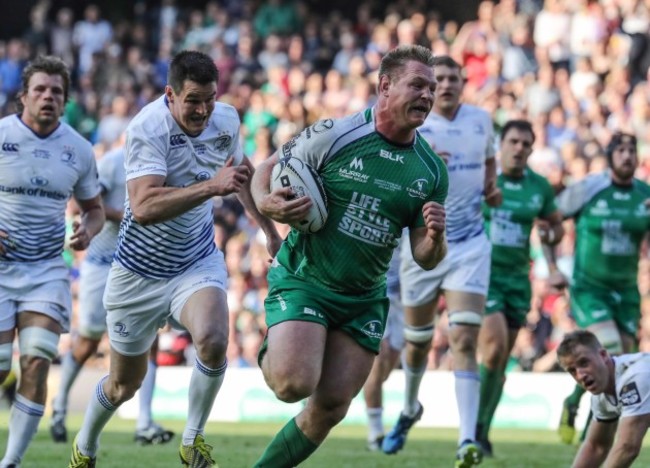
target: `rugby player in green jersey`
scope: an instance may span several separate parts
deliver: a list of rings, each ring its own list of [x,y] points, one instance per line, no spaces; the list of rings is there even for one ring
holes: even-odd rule
[[[276,435],[254,466],[274,468],[295,467],[310,456],[324,440],[331,429],[343,419],[354,396],[362,389],[379,349],[385,327],[389,303],[386,293],[386,272],[404,227],[408,227],[413,257],[425,269],[434,268],[446,254],[444,203],[448,187],[446,166],[416,130],[423,123],[433,104],[436,84],[433,72],[433,55],[429,49],[419,46],[401,46],[386,54],[380,64],[376,106],[342,119],[320,121],[305,130],[259,167],[252,183],[254,199],[261,213],[279,222],[287,223],[301,219],[307,212],[311,202],[305,198],[288,200],[291,188],[269,190],[272,166],[283,157],[296,157],[310,164],[321,175],[327,195],[329,215],[321,231],[308,235],[292,229],[268,271],[269,291],[265,304],[268,333],[259,358],[266,382],[281,401],[296,402],[309,397],[303,410]]]
[[[535,137],[531,124],[524,120],[511,120],[506,123],[501,134],[500,149],[501,174],[497,177],[497,185],[501,190],[503,201],[499,207],[491,207],[484,202],[483,207],[486,229],[492,245],[490,283],[486,304],[486,310],[479,336],[479,352],[483,360],[479,368],[481,384],[481,393],[476,438],[483,450],[484,455],[491,455],[492,449],[488,436],[492,420],[500,399],[505,381],[505,368],[520,328],[525,324],[531,301],[530,266],[530,233],[537,219],[541,240],[554,245],[563,237],[562,216],[555,204],[555,194],[549,182],[527,166],[527,159],[531,152]]]
[[[564,190],[558,197],[558,206],[564,217],[574,219],[576,225],[575,262],[570,290],[572,312],[578,327],[593,332],[607,351],[615,355],[634,351],[640,315],[640,296],[637,283],[638,265],[641,244],[650,227],[650,214],[646,204],[650,196],[650,186],[634,177],[638,164],[636,136],[624,133],[615,133],[606,149],[610,170],[590,176]],[[580,400],[585,390],[577,385],[574,392],[565,400],[559,430],[561,440],[566,443],[572,443],[575,436],[575,418]]]

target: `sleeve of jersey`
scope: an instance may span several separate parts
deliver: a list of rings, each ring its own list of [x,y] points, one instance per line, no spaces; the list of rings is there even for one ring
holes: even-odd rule
[[[431,198],[431,200],[440,204],[444,206],[448,193],[448,184],[449,186],[448,173],[447,168],[445,164],[437,164],[438,172],[438,178],[436,186]]]
[[[86,155],[85,156],[87,161],[88,161],[77,182],[74,188],[74,197],[78,200],[88,200],[93,198],[100,194],[101,191],[98,179],[99,179],[97,165],[92,149],[89,144]]]
[[[650,414],[650,372],[635,372],[631,378],[621,385],[618,397],[622,409],[621,418]]]
[[[336,139],[336,125],[334,120],[329,120],[320,121],[310,127],[305,128],[301,133],[283,145],[280,154],[280,158],[295,157],[307,163],[313,168],[319,171],[325,159],[328,155]]]
[[[148,135],[138,127],[127,130],[125,158],[126,181],[144,176],[151,175],[157,175],[165,177],[167,174],[166,156],[167,150],[166,146],[167,142],[165,138],[158,135]]]
[[[587,192],[585,179],[567,187],[557,196],[556,203],[564,218],[570,218],[575,216],[582,208],[586,202],[586,196]]]

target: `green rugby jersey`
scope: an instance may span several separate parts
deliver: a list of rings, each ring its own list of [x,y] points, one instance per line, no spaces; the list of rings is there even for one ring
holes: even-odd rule
[[[516,274],[524,276],[528,276],[530,265],[530,235],[535,218],[547,217],[557,209],[553,190],[549,182],[544,178],[530,169],[526,169],[522,178],[513,178],[500,174],[497,179],[497,184],[503,195],[503,203],[498,208],[492,208],[483,201],[483,211],[486,229],[492,245],[491,266],[492,271],[507,272],[508,275]]]
[[[587,178],[565,189],[558,198],[558,205],[564,216],[574,218],[576,225],[575,261],[573,278],[574,282],[611,289],[636,285],[640,246],[644,236],[650,227],[650,213],[645,207],[644,203],[650,196],[650,186],[636,178],[629,187],[613,185],[608,171]]]
[[[321,175],[328,199],[328,220],[318,233],[305,234],[293,229],[279,251],[276,260],[294,274],[334,291],[349,293],[367,292],[385,286],[385,274],[404,227],[414,228],[423,226],[422,206],[429,200],[444,204],[447,195],[448,179],[445,165],[418,132],[412,145],[401,145],[390,142],[376,131],[372,108],[340,119],[320,121],[305,129],[281,148],[280,157],[296,157],[310,164]]]

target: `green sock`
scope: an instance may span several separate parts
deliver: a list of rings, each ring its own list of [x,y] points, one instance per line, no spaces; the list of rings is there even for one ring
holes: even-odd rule
[[[276,435],[254,466],[256,468],[293,468],[306,459],[318,448],[318,445],[308,439],[305,435],[299,428],[294,417]]]
[[[576,384],[572,393],[568,396],[566,400],[571,404],[574,405],[579,405],[581,399],[584,394],[585,394],[586,390],[579,385]]]
[[[480,383],[480,401],[478,417],[478,425],[482,433],[475,436],[480,440],[486,438],[488,433],[492,417],[496,408],[494,400],[500,398],[502,387],[502,373],[497,370],[492,370],[481,364],[479,367]]]
[[[487,410],[487,423],[484,432],[486,440],[495,414],[502,395],[505,382],[505,375],[503,372],[499,372],[497,383],[495,388],[493,392],[492,399],[489,403],[489,406]]]

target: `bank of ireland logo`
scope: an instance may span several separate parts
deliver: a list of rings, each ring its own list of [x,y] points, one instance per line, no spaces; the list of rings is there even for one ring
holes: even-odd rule
[[[31,184],[36,186],[39,187],[43,187],[48,185],[49,181],[45,178],[41,176],[35,176],[30,179]]]
[[[205,171],[201,171],[195,176],[195,180],[200,181],[198,182],[207,180],[210,178],[210,174],[209,173]]]
[[[178,147],[186,144],[186,139],[184,134],[175,134],[170,136],[169,143],[171,147]]]
[[[378,320],[373,320],[368,322],[363,326],[361,330],[364,334],[373,339],[381,340],[383,336],[383,328],[381,322]]]
[[[412,182],[406,190],[409,196],[416,198],[426,199],[429,180],[422,178],[421,179],[417,179]]]

